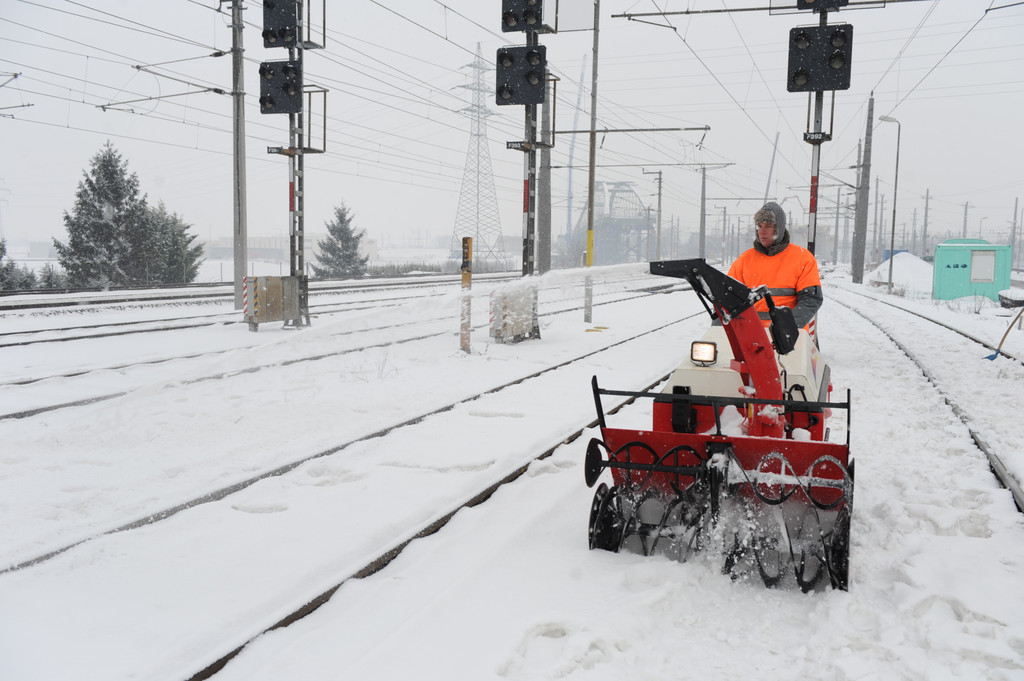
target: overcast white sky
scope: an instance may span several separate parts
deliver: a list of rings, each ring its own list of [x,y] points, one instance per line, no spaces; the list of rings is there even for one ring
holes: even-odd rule
[[[217,0],[87,0],[0,0],[0,73],[0,168],[0,229],[10,244],[66,237],[62,220],[90,159],[108,139],[124,155],[152,204],[160,200],[191,224],[201,239],[230,236],[232,225],[231,98],[199,89],[231,89],[231,56],[207,56],[230,48],[229,1],[219,14]],[[776,134],[780,138],[770,192],[800,222],[806,222],[811,149],[804,141],[808,96],[786,91],[787,40],[790,27],[817,22],[817,15],[762,11],[645,18],[670,28],[614,17],[625,13],[781,6],[787,3],[708,0],[601,0],[598,128],[712,127],[706,137],[697,132],[611,133],[600,138],[599,180],[632,181],[653,208],[657,200],[653,170],[664,171],[664,220],[679,219],[685,232],[699,223],[700,163],[732,165],[708,171],[709,227],[726,211],[746,224],[765,193]],[[334,206],[344,202],[380,245],[408,245],[429,235],[452,237],[471,125],[465,114],[476,46],[490,65],[499,46],[523,43],[523,34],[500,32],[501,0],[349,0],[326,3],[326,49],[306,53],[306,81],[328,88],[326,154],[307,157],[307,233],[320,233]],[[851,185],[870,92],[875,92],[875,114],[897,117],[902,123],[897,224],[920,228],[929,191],[929,233],[960,237],[967,202],[968,236],[1007,242],[1016,198],[1024,194],[1024,136],[1019,125],[1024,97],[1024,5],[1013,0],[941,0],[892,3],[831,13],[831,22],[854,25],[852,87],[836,95],[832,141],[822,146],[822,170]],[[246,2],[245,58],[249,236],[280,236],[287,230],[287,158],[266,153],[266,146],[287,145],[287,116],[259,114],[257,65],[287,54],[261,47],[262,4]],[[558,79],[556,129],[587,127],[590,89],[579,99],[581,73],[589,89],[592,32],[564,32],[540,37]],[[522,153],[505,149],[505,141],[522,139],[523,108],[493,106],[487,125],[502,228],[505,235],[521,234]],[[884,224],[890,224],[897,128],[876,120],[872,174],[886,198]],[[557,234],[566,228],[569,169],[553,170],[553,225]],[[572,179],[577,209],[585,202],[587,139],[576,139]],[[818,225],[829,224],[839,183],[823,175]],[[563,27],[593,14],[592,0],[562,0]],[[569,166],[571,136],[558,137],[551,164]],[[315,35],[322,35],[322,0],[313,5]],[[555,0],[545,1],[545,21],[553,24]],[[104,110],[99,105],[145,99]]]

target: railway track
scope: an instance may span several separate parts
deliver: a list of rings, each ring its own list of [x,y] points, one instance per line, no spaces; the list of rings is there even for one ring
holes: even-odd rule
[[[13,347],[111,337],[192,329],[217,325],[239,325],[244,323],[237,311],[227,312],[215,312],[196,315],[171,317],[159,319],[69,326],[4,332],[0,332],[0,348]],[[410,300],[421,299],[422,295],[380,299],[367,299],[350,302],[318,303],[309,306],[311,316],[330,315],[342,312],[354,312],[404,304]],[[35,337],[48,334],[70,334],[41,338]]]
[[[217,311],[159,317],[142,317],[125,321],[49,326],[34,325],[30,328],[0,332],[0,348],[108,337],[198,328],[203,326],[244,324],[240,312],[229,308],[233,302],[226,299],[214,301],[186,298],[169,303],[159,298],[156,306],[132,301],[136,311],[164,310],[170,307],[206,307],[217,305]],[[363,289],[344,289],[344,295],[355,296],[354,300],[338,300],[338,294],[328,289],[312,295],[309,308],[311,316],[329,315],[341,312],[354,312],[402,304],[434,294],[443,293],[446,289],[433,284],[418,283],[403,287],[399,290],[414,290],[412,295],[394,295],[383,297],[366,297]],[[51,307],[41,310],[37,306],[32,313],[50,319],[60,316],[98,315],[125,311],[124,305],[91,303],[89,307],[77,306],[68,310]],[[391,286],[390,290],[398,290],[398,286]]]
[[[583,387],[595,361],[620,363],[629,352],[626,347],[662,335],[658,330],[680,323],[678,315],[639,335],[615,336],[600,333],[584,335],[590,350],[563,356],[560,362],[547,362],[543,368],[525,375],[520,370],[496,385],[491,377],[487,388],[428,409],[428,400],[424,400],[422,410],[411,417],[308,455],[266,476],[193,502],[153,514],[152,522],[115,527],[69,549],[23,564],[0,575],[0,581],[16,579],[23,575],[60,568],[67,558],[76,563],[83,553],[105,552],[104,545],[125,543],[133,555],[150,556],[162,563],[167,556],[158,550],[155,555],[141,545],[159,536],[174,537],[179,522],[195,523],[195,518],[211,512],[228,514],[229,522],[210,524],[221,537],[208,546],[212,551],[231,543],[233,519],[273,517],[275,504],[260,500],[270,489],[299,484],[329,492],[338,481],[335,475],[345,476],[337,467],[350,467],[378,480],[377,485],[386,485],[389,475],[434,477],[443,471],[445,480],[453,481],[450,487],[445,483],[435,486],[429,506],[410,498],[399,508],[374,509],[362,504],[362,511],[348,508],[344,497],[333,497],[342,513],[369,513],[382,521],[382,514],[400,512],[394,532],[381,537],[368,526],[369,535],[349,538],[354,545],[376,544],[375,558],[335,573],[328,584],[307,583],[302,597],[295,598],[280,618],[261,619],[261,628],[235,632],[246,635],[232,646],[220,649],[211,664],[245,644],[247,640],[308,608],[310,603],[351,577],[377,569],[415,536],[431,531],[459,508],[486,496],[486,491],[516,477],[530,461],[578,431],[581,425],[564,430],[558,437],[532,452],[511,447],[505,453],[491,445],[491,452],[484,451],[484,442],[477,442],[482,433],[466,433],[463,439],[468,460],[446,464],[426,460],[410,466],[389,460],[395,456],[379,450],[382,438],[408,452],[408,446],[399,443],[422,441],[426,434],[447,429],[438,423],[466,410],[481,414],[493,430],[503,420],[513,427],[530,414],[506,415],[488,406],[491,400],[503,400],[508,391],[524,394],[549,391],[551,386],[565,381],[565,371],[580,375]],[[261,552],[272,551],[259,561],[271,563],[277,541],[267,537]],[[579,404],[582,425],[594,419],[589,403]],[[619,304],[642,305],[642,299]],[[213,577],[203,572],[200,583]],[[198,565],[185,571],[202,570]]]
[[[358,327],[337,330],[326,327],[310,331],[315,343],[299,343],[300,351],[287,343],[274,343],[259,350],[256,361],[246,360],[233,364],[220,359],[235,352],[237,348],[194,354],[177,354],[161,359],[104,366],[68,373],[39,375],[0,385],[7,403],[23,405],[32,398],[25,390],[34,389],[38,392],[63,397],[74,392],[75,379],[94,378],[96,386],[92,393],[75,400],[53,402],[5,413],[0,420],[17,420],[40,416],[75,407],[89,407],[124,396],[135,390],[147,391],[149,385],[186,387],[201,384],[230,384],[232,380],[263,372],[280,376],[299,366],[319,363],[360,361],[343,358],[376,350],[385,351],[407,344],[427,342],[452,344],[451,338],[457,334],[457,325],[449,316],[419,315],[412,319],[406,312],[396,312]],[[157,364],[174,364],[165,374],[144,376],[125,390],[98,392],[98,388],[111,385],[111,374],[119,376],[129,369],[149,368]],[[619,304],[652,297],[651,287],[625,289],[620,286],[616,291],[597,294],[596,307]],[[557,300],[546,304],[543,319],[563,317],[580,309],[577,301]],[[179,360],[203,359],[202,363],[197,369],[182,368]],[[57,390],[53,383],[62,383]],[[337,342],[344,336],[345,343]],[[476,330],[487,326],[477,325]],[[162,515],[162,511],[150,515]]]
[[[1024,378],[1024,360],[1010,352],[1000,350],[1001,366],[988,366],[977,359],[986,359],[992,355],[983,355],[983,349],[995,354],[997,346],[961,329],[926,314],[892,302],[857,292],[845,292],[847,307],[871,323],[901,352],[912,361],[942,396],[943,400],[969,432],[972,440],[988,460],[994,474],[1002,486],[1010,492],[1018,509],[1024,513],[1024,493],[1020,476],[1007,467],[999,451],[1016,451],[1021,440],[1002,441],[1002,447],[996,448],[989,443],[991,437],[984,432],[996,433],[1007,423],[1013,421],[1014,389],[1011,383],[1005,404],[1008,408],[998,422],[972,415],[978,405],[969,406],[965,400],[973,391],[973,384],[986,372],[993,382],[1007,382],[1007,371]],[[936,329],[941,329],[942,333],[965,342],[967,348],[977,348],[975,353],[965,350],[961,361],[951,365],[937,357],[935,346],[952,342],[936,338]],[[883,320],[866,312],[852,300],[868,298],[898,312]],[[962,364],[973,360],[975,367],[965,380]]]
[[[166,305],[206,301],[218,301],[234,304],[234,290],[232,284],[200,284],[156,289],[148,288],[68,290],[55,293],[44,290],[35,290],[0,294],[0,313],[15,311],[40,310],[59,308],[80,308],[84,306],[149,303]],[[310,282],[309,289],[310,296],[334,292],[380,291],[439,285],[443,286],[458,285],[462,275],[424,275],[400,279],[333,281],[320,281]],[[497,282],[513,280],[521,275],[514,273],[490,273],[473,275],[475,280],[485,282]]]
[[[957,327],[942,321],[933,316],[883,298],[852,290],[845,291],[861,298],[876,302],[917,317],[973,342],[982,347],[994,352],[998,350],[1002,355],[1017,363],[1024,364],[1024,359],[1011,352],[1001,350],[995,345]]]
[[[203,681],[212,678],[254,640],[275,630],[286,627],[310,615],[327,603],[337,591],[352,580],[363,579],[378,573],[394,561],[412,541],[433,535],[445,527],[459,512],[476,506],[486,501],[502,487],[518,480],[529,470],[530,466],[551,456],[557,448],[573,443],[585,432],[597,424],[596,418],[580,425],[567,435],[536,452],[525,454],[515,468],[495,481],[486,485],[467,499],[459,501],[424,525],[413,529],[410,536],[398,540],[349,574],[338,576],[336,582],[237,647],[229,651],[190,677],[187,681]],[[639,389],[648,391],[668,378],[667,373]],[[496,392],[522,383],[518,380],[488,392]],[[660,331],[677,322],[673,322],[644,334]],[[629,399],[619,404],[611,413],[634,400]],[[463,402],[478,400],[483,395],[477,395]],[[522,379],[527,380],[536,378],[541,374],[535,374]],[[540,373],[556,370],[561,367],[551,367]]]
[[[145,358],[139,361],[103,365],[61,373],[31,376],[0,382],[0,405],[4,402],[21,405],[20,409],[0,413],[0,421],[7,419],[22,419],[61,409],[89,405],[125,396],[135,387],[153,379],[148,374],[133,382],[127,380],[125,375],[132,370],[179,362],[183,360],[204,361],[231,353],[239,348],[232,344],[221,350],[184,353],[176,351],[166,356]],[[276,357],[267,362],[230,371],[220,369],[182,380],[189,382],[228,379],[235,375],[292,365],[301,362],[316,362],[327,358],[366,351],[373,348],[417,341],[429,337],[451,336],[456,326],[449,313],[430,318],[436,330],[423,334],[424,318],[380,324],[375,322],[360,328],[326,332],[329,338],[351,337],[343,347],[303,356]],[[102,385],[75,399],[41,405],[23,391],[4,396],[4,388],[11,391],[41,383],[45,391],[50,382],[60,379],[86,378],[103,374]],[[674,289],[671,285],[653,288],[649,287],[600,295],[595,304],[599,306],[650,295],[652,291],[662,292]],[[541,318],[580,310],[581,306],[575,301],[567,298],[545,302],[545,312],[539,313]],[[391,299],[359,302],[357,308],[345,307],[342,312],[361,311],[370,306],[377,311],[409,302],[409,296],[404,298],[397,304]],[[119,373],[118,381],[125,383],[123,389],[101,392],[97,389],[110,385],[109,372]],[[359,339],[386,330],[391,332],[387,339],[363,344]],[[94,340],[99,337],[136,333],[132,330],[118,333],[63,338],[59,340]],[[137,332],[177,331],[194,325],[142,329]],[[19,347],[45,341],[26,341],[10,345]],[[474,329],[486,328],[488,324],[475,324]]]
[[[0,320],[6,315],[10,318],[9,326],[21,326],[25,328],[0,331],[0,348],[192,329],[206,326],[243,324],[240,311],[231,309],[233,298],[189,290],[169,298],[161,296],[149,297],[145,295],[108,302],[100,298],[84,298],[78,303],[57,297],[35,300],[30,306],[6,305],[0,298]],[[459,290],[459,282],[448,277],[407,282],[371,283],[347,283],[343,285],[322,285],[310,291],[310,314],[314,319],[326,315],[364,311],[405,304],[412,301]],[[51,321],[72,316],[82,319],[107,313],[123,314],[133,310],[140,316],[134,319],[93,323],[67,323],[54,326]],[[517,278],[507,274],[489,275],[484,284],[497,284]],[[205,307],[216,306],[218,310],[181,315],[181,307]],[[17,323],[17,314],[37,318],[41,321],[33,324]],[[176,308],[180,313],[161,317],[151,316],[152,312]],[[539,287],[540,293],[558,292],[559,286],[553,284]]]
[[[0,568],[0,576],[45,562],[83,543],[104,535],[136,529],[168,519],[181,512],[203,504],[219,501],[243,490],[265,479],[282,476],[307,463],[339,452],[347,448],[382,437],[396,430],[416,424],[431,416],[450,411],[457,406],[475,401],[482,397],[529,381],[561,368],[590,358],[600,353],[665,329],[682,321],[678,319],[566,360],[527,375],[518,376],[502,384],[488,388],[481,392],[412,416],[400,422],[392,423],[378,430],[338,444],[217,489],[112,528],[97,535],[91,535],[4,568]],[[56,409],[93,404],[99,401],[121,397],[123,393],[84,400],[75,404],[63,404],[18,415],[12,415],[0,418],[25,418]],[[390,342],[391,344],[421,340],[426,337],[449,335],[453,332],[446,331]],[[195,380],[200,381],[230,378],[235,374],[223,374]],[[367,350],[367,346],[331,354],[338,355]],[[249,367],[243,372],[248,373],[271,367]],[[596,304],[622,303],[632,299],[619,299]],[[298,359],[294,361],[316,361],[323,357]],[[700,313],[693,313],[684,319],[691,319]],[[576,438],[581,430],[571,437]]]

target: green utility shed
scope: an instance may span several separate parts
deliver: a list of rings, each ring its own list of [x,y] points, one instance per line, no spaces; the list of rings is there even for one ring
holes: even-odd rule
[[[994,245],[982,239],[951,239],[937,245],[934,253],[932,298],[940,300],[948,300],[977,295],[984,296],[998,302],[998,291],[1010,288],[1012,250],[1010,245]]]

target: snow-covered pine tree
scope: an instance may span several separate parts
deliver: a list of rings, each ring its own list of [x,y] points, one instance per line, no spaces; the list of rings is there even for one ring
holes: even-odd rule
[[[127,164],[109,141],[90,161],[91,166],[78,186],[74,208],[71,213],[64,212],[64,220],[69,239],[65,245],[54,238],[59,263],[67,274],[70,286],[141,285],[157,285],[165,283],[187,283],[194,280],[201,260],[201,246],[192,246],[195,236],[187,234],[189,227],[177,214],[169,213],[161,203],[156,209],[148,207],[145,195],[141,195],[137,175],[129,172]]]
[[[312,264],[314,278],[330,278],[361,277],[366,273],[368,256],[359,256],[359,247],[366,230],[356,231],[352,225],[353,216],[347,207],[343,204],[334,208],[334,219],[325,223],[329,235],[318,242],[316,255],[319,265]]]
[[[68,280],[63,271],[56,267],[51,263],[45,263],[41,269],[38,276],[37,287],[41,289],[63,289],[68,287]]]
[[[91,166],[79,183],[72,213],[64,212],[64,220],[69,239],[66,244],[53,240],[60,264],[67,274],[71,286],[127,285],[146,282],[144,274],[149,264],[145,254],[137,252],[144,240],[139,236],[146,231],[146,208],[145,197],[139,197],[139,183],[136,175],[128,172],[126,163],[109,141],[90,161]],[[140,269],[143,273],[142,281],[137,281]],[[132,255],[141,257],[132,263]]]
[[[161,283],[189,283],[195,280],[202,260],[203,245],[193,243],[197,237],[188,233],[190,226],[178,214],[168,212],[161,200],[155,209],[150,209],[150,219],[153,230],[152,240],[154,244],[159,244],[161,255],[162,270],[159,274]]]
[[[35,288],[36,284],[36,274],[25,266],[19,267],[13,260],[9,259],[5,262],[4,261],[6,254],[6,244],[5,240],[0,240],[0,290],[26,290]]]

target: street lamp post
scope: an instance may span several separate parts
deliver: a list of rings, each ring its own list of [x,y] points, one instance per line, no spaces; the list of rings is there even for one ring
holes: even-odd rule
[[[892,294],[893,276],[893,265],[895,254],[895,235],[898,179],[901,126],[900,122],[892,117],[883,115],[879,117],[880,121],[897,123],[897,140],[895,166],[894,181],[892,204],[893,209],[892,216],[892,222],[890,246],[890,252],[888,276],[888,293]]]

